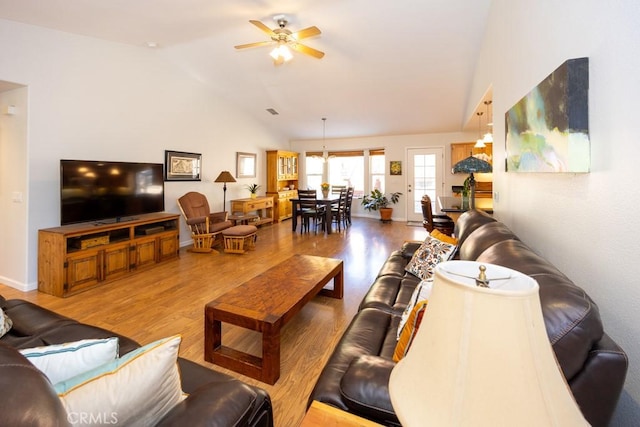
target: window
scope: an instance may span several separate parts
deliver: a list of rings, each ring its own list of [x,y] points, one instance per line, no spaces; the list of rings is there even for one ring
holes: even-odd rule
[[[316,189],[319,193],[321,190],[320,186],[323,181],[323,166],[324,160],[322,157],[322,153],[307,153],[306,158],[305,166],[306,176],[306,182],[307,188],[312,189]]]
[[[385,159],[384,150],[370,150],[370,171],[371,183],[370,190],[377,189],[383,193],[385,192]]]
[[[327,182],[331,185],[344,185],[354,187],[354,198],[362,197],[373,188],[377,188],[384,192],[385,178],[385,162],[384,149],[370,150],[369,165],[369,177],[365,177],[365,156],[363,150],[345,151],[329,151],[324,158],[322,152],[306,152],[306,182],[308,187],[319,190],[321,182]],[[326,175],[322,172],[326,161],[327,168]]]
[[[344,185],[354,187],[354,197],[361,197],[364,193],[364,153],[361,151],[354,151],[352,152],[329,152],[328,182],[332,185]]]

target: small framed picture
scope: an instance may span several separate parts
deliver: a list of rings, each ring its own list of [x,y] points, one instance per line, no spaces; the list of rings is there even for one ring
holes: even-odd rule
[[[390,175],[402,175],[402,162],[400,161],[390,161]]]
[[[236,178],[245,178],[256,177],[256,163],[257,155],[254,153],[237,152],[237,159]]]
[[[165,181],[201,181],[201,154],[197,153],[191,153],[165,150]]]

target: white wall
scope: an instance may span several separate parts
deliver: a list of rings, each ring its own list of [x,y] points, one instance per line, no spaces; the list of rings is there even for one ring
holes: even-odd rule
[[[0,243],[0,281],[20,289],[27,279],[27,243],[25,238],[27,225],[28,203],[27,195],[28,191],[27,172],[28,168],[27,133],[28,89],[24,87],[0,92]],[[6,110],[10,105],[15,110],[9,115]]]
[[[295,140],[291,142],[292,150],[298,151],[301,155],[301,174],[304,178],[304,153],[308,151],[322,151],[324,146],[330,151],[384,148],[387,167],[385,181],[385,188],[387,193],[399,191],[406,197],[401,197],[400,202],[393,206],[393,221],[406,221],[406,214],[407,175],[405,170],[401,176],[389,176],[388,162],[392,160],[403,160],[403,169],[407,167],[407,148],[442,148],[445,156],[444,162],[445,174],[445,190],[451,195],[451,185],[462,185],[467,175],[451,174],[451,151],[450,144],[456,142],[467,142],[476,140],[478,135],[474,133],[454,132],[452,133],[380,136],[353,138],[344,138],[308,140]],[[366,213],[359,204],[354,202],[352,209],[354,216],[363,216],[378,217],[377,213]],[[301,186],[305,184],[303,179],[300,184]]]
[[[635,0],[619,0],[605,3],[593,0],[535,1],[494,0],[492,7],[468,109],[469,113],[488,86],[493,86],[494,124],[503,123],[504,113],[544,78],[567,59],[589,56],[590,68],[589,112],[591,148],[591,172],[587,174],[543,174],[494,172],[494,191],[499,192],[499,202],[495,203],[496,216],[508,224],[523,240],[556,265],[596,301],[607,333],[624,348],[630,359],[630,367],[625,388],[613,425],[637,425],[640,414],[640,371],[637,365],[640,355],[640,264],[637,260],[637,249],[640,239],[640,192],[636,187],[638,176],[638,137],[640,130],[638,99],[640,92],[640,25],[640,4]],[[504,163],[504,130],[504,126],[495,126],[494,165]]]
[[[28,212],[26,228],[18,232],[26,242],[26,251],[6,253],[8,264],[27,263],[27,277],[8,278],[22,283],[21,288],[37,287],[37,229],[59,225],[59,159],[64,158],[77,159],[143,161],[162,163],[165,149],[203,153],[202,182],[166,182],[166,211],[179,212],[175,199],[192,189],[206,194],[214,211],[222,208],[222,185],[211,183],[223,169],[235,173],[235,155],[237,151],[258,153],[258,178],[228,185],[227,200],[248,196],[242,185],[254,181],[266,183],[264,150],[268,149],[289,148],[289,144],[283,136],[271,134],[252,119],[219,98],[212,90],[188,76],[168,61],[162,51],[117,44],[21,24],[0,20],[0,79],[27,85],[29,94],[28,131],[28,167],[16,163],[1,171],[2,177],[24,174],[26,169]],[[183,224],[181,238],[182,243],[189,243],[189,236]],[[15,274],[0,270],[0,277]]]

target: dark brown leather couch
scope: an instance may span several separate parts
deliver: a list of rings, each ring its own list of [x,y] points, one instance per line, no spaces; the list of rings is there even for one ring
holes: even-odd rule
[[[0,401],[0,426],[68,426],[67,414],[48,379],[17,351],[18,349],[76,341],[81,339],[119,337],[119,347],[121,356],[140,346],[135,341],[107,330],[83,324],[26,301],[17,299],[6,300],[0,295],[0,305],[13,322],[13,328],[0,339],[0,388],[3,392]],[[163,426],[241,426],[273,427],[272,407],[269,395],[262,389],[248,385],[225,374],[217,372],[183,358],[178,358],[183,391],[190,395],[173,408],[158,425]]]
[[[457,258],[501,265],[528,274],[539,283],[541,304],[547,333],[560,366],[570,386],[572,392],[587,421],[594,426],[608,426],[623,387],[628,365],[626,354],[604,331],[597,306],[586,293],[549,262],[536,254],[504,225],[481,211],[469,211],[459,217],[454,234],[459,238]],[[388,379],[394,364],[392,360],[400,316],[420,280],[403,270],[419,244],[406,242],[401,249],[392,253],[382,267],[376,279],[362,301],[359,310],[346,330],[318,379],[309,401],[318,400],[386,425],[399,425],[388,395]],[[510,344],[505,342],[505,352]]]

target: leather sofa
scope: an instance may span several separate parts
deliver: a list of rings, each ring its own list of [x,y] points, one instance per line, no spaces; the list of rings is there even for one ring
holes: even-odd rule
[[[478,210],[462,214],[456,223],[455,235],[458,239],[456,258],[500,265],[522,272],[534,278],[540,286],[540,297],[546,329],[560,367],[585,418],[592,426],[605,426],[609,423],[623,387],[628,365],[626,354],[604,331],[597,306],[586,293],[549,262],[535,253],[501,222]],[[388,395],[388,378],[395,364],[392,360],[400,317],[419,281],[416,277],[404,270],[420,243],[406,242],[401,249],[393,252],[382,266],[377,277],[362,301],[358,311],[345,331],[319,377],[309,401],[318,400],[385,425],[399,425]],[[505,342],[505,352],[510,344]]]
[[[0,296],[0,306],[14,324],[7,334],[0,338],[0,387],[3,397],[0,401],[0,426],[69,426],[66,412],[47,377],[19,353],[18,349],[76,341],[81,339],[118,337],[120,356],[139,347],[138,343],[128,338],[100,328],[80,323],[27,301],[16,299],[7,300]],[[217,372],[183,358],[178,358],[182,387],[188,397],[173,407],[157,426],[242,426],[273,427],[273,416],[270,396],[263,390],[244,383],[225,374]]]

